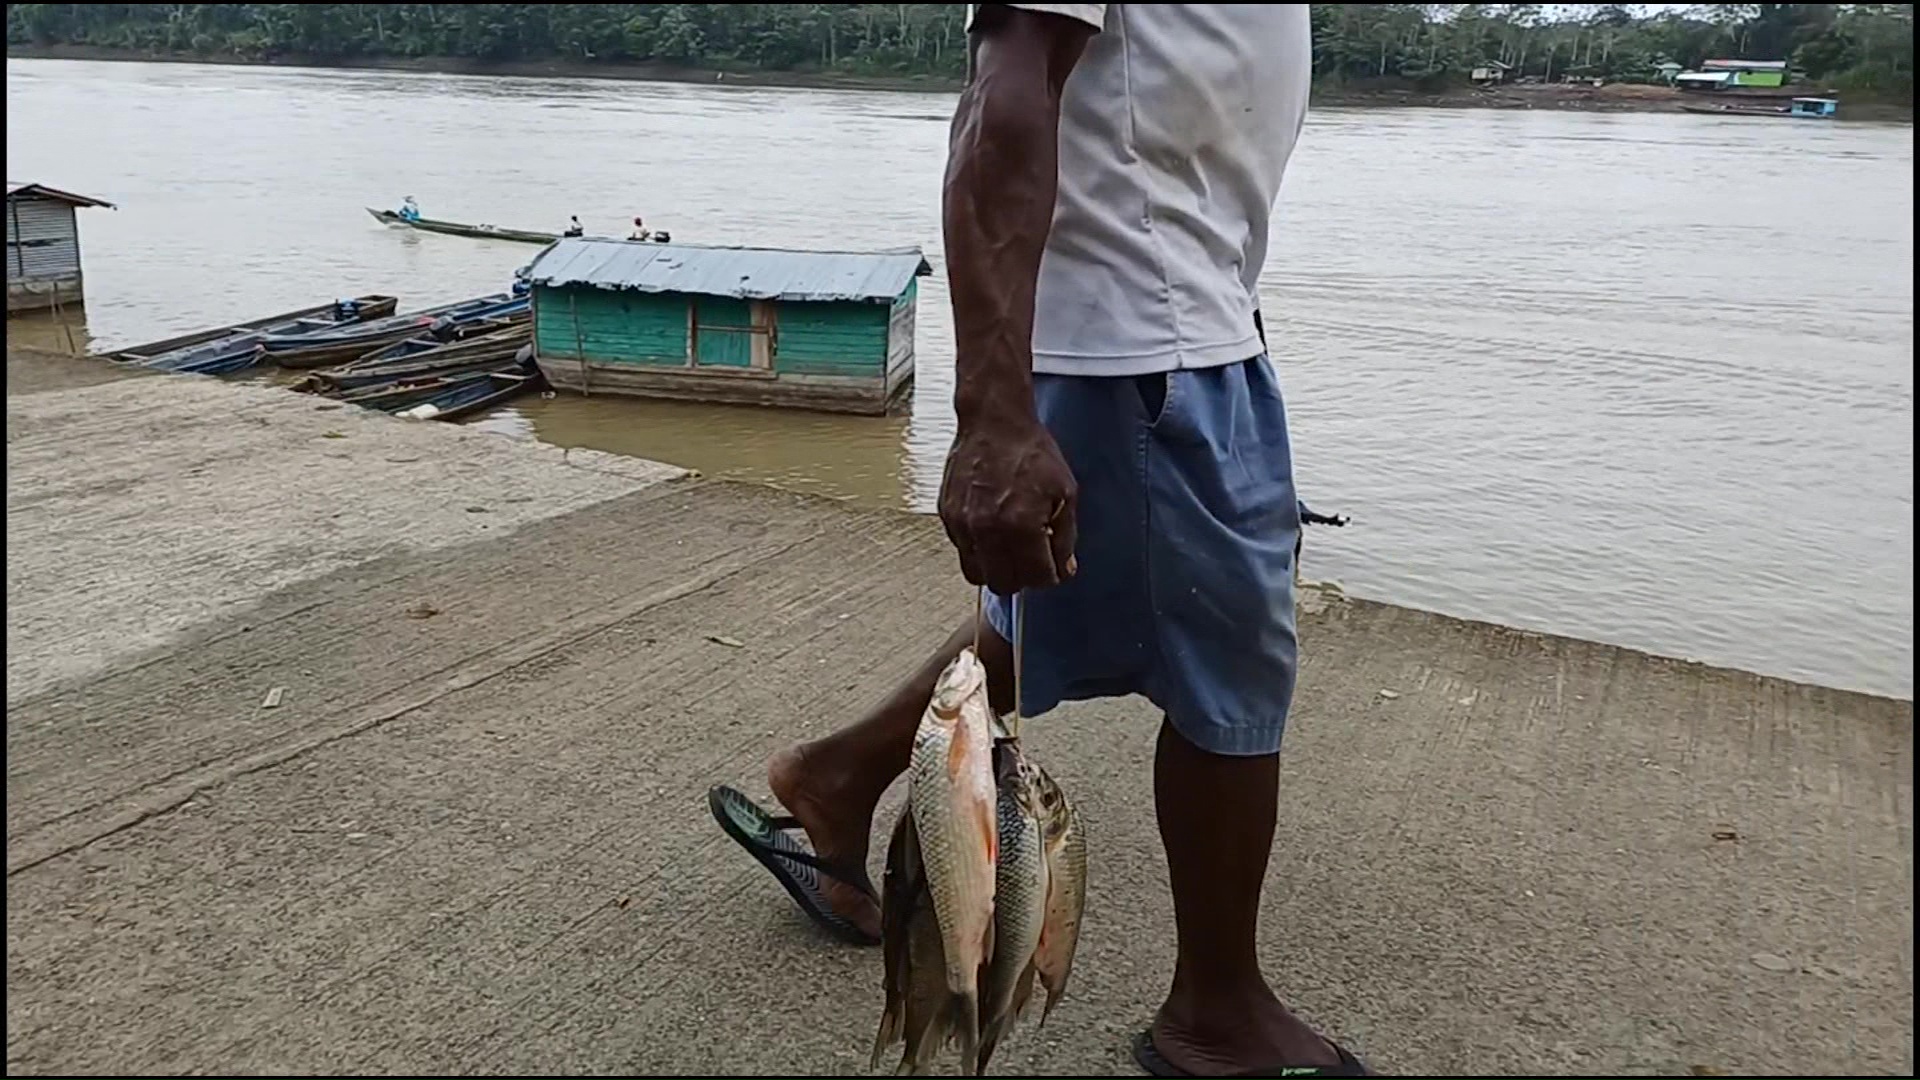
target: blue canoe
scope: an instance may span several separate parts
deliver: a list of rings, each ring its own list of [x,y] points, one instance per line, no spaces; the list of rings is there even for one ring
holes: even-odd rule
[[[364,407],[394,414],[411,414],[413,418],[454,421],[483,412],[544,386],[544,380],[537,371],[532,373],[496,371],[449,376],[415,384],[384,387],[345,394],[339,400]]]
[[[374,350],[415,337],[441,319],[447,319],[455,329],[490,319],[508,318],[528,312],[531,298],[502,292],[352,326],[288,334],[269,334],[258,342],[265,358],[284,368],[311,368],[331,366],[353,361]]]
[[[294,389],[329,394],[392,384],[411,383],[452,375],[519,370],[518,353],[526,349],[531,339],[531,326],[523,321],[512,325],[493,320],[477,325],[480,331],[448,343],[429,337],[415,337],[386,347],[348,365],[316,371]]]
[[[262,319],[135,346],[108,354],[113,361],[168,372],[220,375],[246,369],[256,363],[258,343],[274,333],[305,333],[334,330],[391,316],[398,304],[395,297],[369,294],[349,301],[337,301]]]
[[[351,362],[331,371],[359,370],[378,365],[416,358],[426,353],[468,347],[478,348],[477,343],[483,339],[492,342],[503,340],[500,335],[517,335],[524,339],[531,335],[530,310],[501,318],[487,318],[457,325],[451,335],[444,339],[428,333],[421,333],[368,352]]]

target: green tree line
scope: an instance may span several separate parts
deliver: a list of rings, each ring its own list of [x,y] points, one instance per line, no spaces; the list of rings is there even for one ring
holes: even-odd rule
[[[181,4],[9,4],[9,44],[78,45],[114,50],[253,59],[455,58],[484,61],[564,60],[588,64],[656,63],[701,68],[958,78],[964,71],[964,4]],[[1362,85],[1396,82],[1434,90],[1463,83],[1472,69],[1491,60],[1509,64],[1515,76],[1555,80],[1568,73],[1645,82],[1664,61],[1691,67],[1710,57],[1789,60],[1811,80],[1911,102],[1913,61],[1912,4],[1715,4],[1694,6],[1474,4],[1314,4],[1314,74],[1322,82]]]

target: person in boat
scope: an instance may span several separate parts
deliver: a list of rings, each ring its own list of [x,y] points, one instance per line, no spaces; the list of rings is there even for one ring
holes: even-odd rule
[[[584,236],[584,230],[582,225],[577,216],[570,216],[570,223],[562,235],[569,238],[580,237]]]
[[[633,220],[633,229],[629,240],[638,241],[645,241],[650,239],[652,235],[651,231],[646,228],[641,217],[636,216]]]
[[[873,813],[913,752],[916,730],[941,672],[970,645],[978,648],[995,712],[1039,716],[1065,701],[1142,695],[1160,714],[1151,790],[1173,898],[1171,986],[1151,1023],[1131,1038],[1134,1060],[1151,1076],[1360,1076],[1366,1066],[1286,1008],[1265,976],[1257,930],[1278,813],[1279,758],[1298,674],[1293,563],[1301,522],[1282,388],[1253,320],[1281,179],[1307,116],[1313,32],[1306,4],[970,4],[967,83],[951,126],[944,184],[944,246],[953,315],[956,426],[938,501],[939,515],[984,615],[966,618],[921,668],[849,725],[778,752],[766,767],[768,789],[785,810],[745,826],[755,804],[730,787],[709,796],[716,823],[775,875],[812,918],[851,943],[878,944],[882,914],[866,868]]]
[[[420,211],[414,196],[409,195],[404,198],[402,206],[397,215],[403,220],[410,222],[418,222],[421,218]]]

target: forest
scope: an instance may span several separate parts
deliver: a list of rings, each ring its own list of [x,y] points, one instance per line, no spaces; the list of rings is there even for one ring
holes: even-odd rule
[[[586,66],[650,64],[697,69],[959,79],[965,70],[964,4],[9,4],[7,41],[12,46],[83,46],[104,53],[265,61],[296,58],[313,63],[442,58],[478,62],[557,61]],[[1494,60],[1513,66],[1513,74],[1552,81],[1570,73],[1619,81],[1651,81],[1662,61],[1691,67],[1710,57],[1789,60],[1806,78],[1845,92],[1911,105],[1913,65],[1912,4],[1529,5],[1525,4],[1313,4],[1315,78],[1323,86],[1403,85],[1434,91],[1465,83],[1472,68]]]

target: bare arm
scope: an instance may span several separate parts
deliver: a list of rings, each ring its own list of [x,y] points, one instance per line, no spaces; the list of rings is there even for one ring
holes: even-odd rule
[[[955,404],[963,425],[983,417],[1031,411],[1031,346],[1037,276],[1054,210],[1057,188],[1060,91],[1094,31],[1073,19],[998,5],[981,5],[970,45],[972,76],[952,123],[943,204],[944,233],[959,359]]]
[[[941,490],[940,513],[968,580],[1002,595],[1055,584],[1073,573],[1077,488],[1068,466],[1034,410],[1032,379],[1032,341],[1038,271],[1052,222],[1058,183],[1058,137],[1062,88],[1094,30],[1070,17],[985,4],[977,12],[971,46],[972,75],[952,124],[943,202],[945,250],[955,323],[957,432]]]

